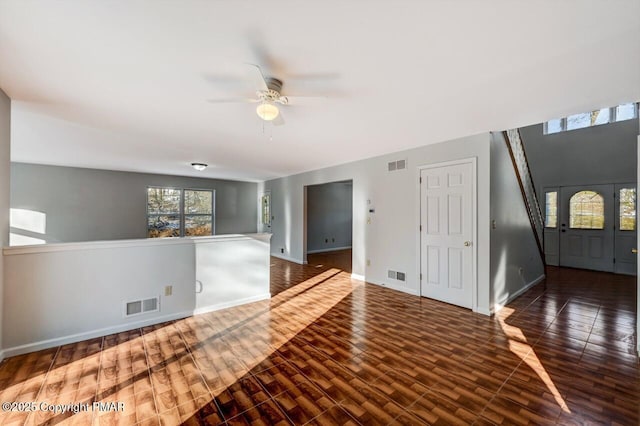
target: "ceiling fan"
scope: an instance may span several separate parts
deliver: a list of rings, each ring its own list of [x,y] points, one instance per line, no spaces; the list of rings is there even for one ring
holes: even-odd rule
[[[256,109],[257,115],[263,120],[272,123],[277,126],[285,124],[282,114],[278,105],[283,106],[294,104],[301,98],[308,99],[325,99],[325,97],[317,96],[284,96],[281,94],[283,83],[280,79],[273,77],[265,77],[260,66],[253,64],[246,64],[252,67],[257,87],[256,98],[233,98],[211,99],[207,101],[214,103],[230,103],[234,102],[259,103]]]

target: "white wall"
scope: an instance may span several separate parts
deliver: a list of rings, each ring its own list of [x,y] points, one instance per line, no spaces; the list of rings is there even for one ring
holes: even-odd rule
[[[270,298],[270,279],[269,234],[253,234],[251,235],[232,235],[218,239],[201,238],[193,239],[196,243],[196,298],[195,313],[202,313],[250,302]]]
[[[199,311],[209,311],[269,297],[269,235],[229,235],[223,236],[169,239],[127,240],[108,242],[75,243],[3,248],[5,288],[3,333],[5,355],[10,356],[192,315],[197,306]],[[160,311],[124,318],[124,302],[149,298],[160,295]],[[202,291],[196,294],[196,276],[203,282]],[[172,286],[172,295],[164,296],[165,286]],[[248,265],[242,273],[238,274],[239,264]]]
[[[463,138],[410,150],[304,173],[266,182],[264,190],[271,191],[273,220],[272,227],[273,237],[271,243],[272,254],[300,262],[304,260],[304,238],[303,231],[304,209],[304,186],[353,179],[353,275],[364,277],[368,282],[383,285],[413,294],[419,294],[419,252],[418,243],[419,207],[418,166],[459,159],[477,157],[478,165],[478,311],[488,314],[490,307],[489,253],[490,245],[489,229],[490,165],[490,136],[488,133]],[[387,172],[387,162],[401,159],[408,159],[408,169],[399,171]],[[406,273],[406,283],[386,278],[389,269]],[[376,212],[371,214],[367,211],[371,208]],[[365,266],[368,259],[371,266]]]
[[[10,185],[10,144],[11,100],[0,88],[0,246],[8,245],[9,239],[9,219]],[[2,308],[3,294],[3,261],[0,257],[0,361],[3,357],[3,347],[2,322],[3,312]]]
[[[492,227],[491,234],[491,276],[493,300],[494,307],[498,309],[539,281],[544,277],[544,265],[540,256],[521,193],[505,140],[501,132],[492,133],[491,140],[491,213]],[[495,229],[492,225],[495,220]]]
[[[335,182],[319,185],[312,185],[307,187],[307,252],[315,252],[328,251],[338,248],[352,247],[352,222],[353,208],[352,203],[353,183],[349,182]]]

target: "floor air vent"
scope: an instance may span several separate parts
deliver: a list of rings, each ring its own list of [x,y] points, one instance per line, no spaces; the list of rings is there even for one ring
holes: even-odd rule
[[[146,313],[159,311],[159,297],[158,296],[146,299],[124,302],[124,316],[126,317],[138,315]]]

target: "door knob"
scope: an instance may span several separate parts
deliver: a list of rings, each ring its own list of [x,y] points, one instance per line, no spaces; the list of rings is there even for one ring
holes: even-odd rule
[[[464,244],[464,246],[468,247],[471,246],[471,242],[469,241],[465,241]]]
[[[631,251],[632,253],[636,254],[638,253],[638,249],[636,248],[632,248]]]

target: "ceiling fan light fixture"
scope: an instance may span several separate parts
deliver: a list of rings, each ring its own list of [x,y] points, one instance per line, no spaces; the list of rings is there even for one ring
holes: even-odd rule
[[[197,163],[193,162],[195,163],[191,163],[191,165],[194,169],[198,171],[202,171],[206,169],[208,165],[204,163]]]
[[[274,105],[270,103],[261,103],[256,109],[257,115],[263,120],[267,121],[271,121],[278,117],[279,113],[279,109]]]

